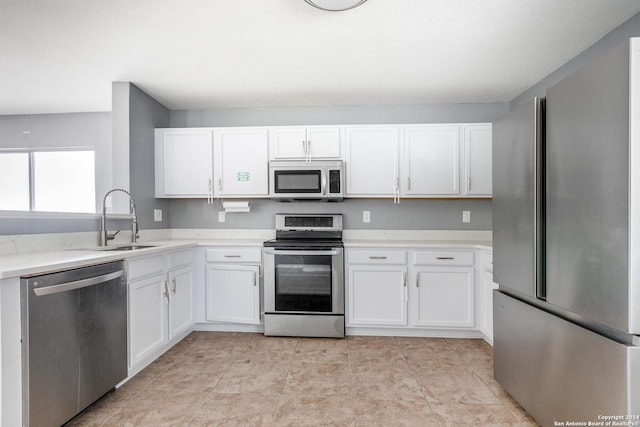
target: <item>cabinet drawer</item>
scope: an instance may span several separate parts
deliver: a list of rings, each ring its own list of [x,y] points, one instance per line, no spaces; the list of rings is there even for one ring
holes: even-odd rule
[[[214,249],[206,249],[206,254],[205,256],[206,262],[229,263],[240,262],[245,263],[249,262],[254,263],[261,263],[262,255],[262,248],[216,248]]]
[[[176,268],[189,265],[193,263],[193,254],[191,249],[187,250],[183,250],[174,252],[168,254],[168,269],[172,270]]]
[[[473,251],[419,251],[414,253],[414,264],[431,265],[473,265],[474,262]]]
[[[164,269],[164,255],[158,255],[150,257],[129,259],[128,262],[128,278],[129,282],[139,278],[159,273],[162,274]]]
[[[406,251],[396,251],[364,250],[352,250],[348,252],[348,264],[375,264],[379,265],[384,264],[406,264],[407,258]]]

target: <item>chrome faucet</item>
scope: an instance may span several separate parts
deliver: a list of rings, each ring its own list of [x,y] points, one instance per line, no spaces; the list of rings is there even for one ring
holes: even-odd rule
[[[139,237],[139,232],[135,204],[133,197],[129,191],[119,188],[115,188],[108,191],[103,198],[103,204],[101,217],[100,240],[100,246],[107,246],[108,240],[113,240],[120,230],[119,230],[114,233],[108,233],[106,229],[106,220],[107,216],[106,211],[106,200],[109,195],[114,192],[123,192],[129,196],[130,204],[130,212],[132,221],[131,228],[132,237],[130,242],[135,243]]]

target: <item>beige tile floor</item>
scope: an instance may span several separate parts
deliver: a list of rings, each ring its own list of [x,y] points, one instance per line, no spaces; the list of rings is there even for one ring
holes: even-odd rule
[[[343,340],[325,339],[265,337],[259,334],[194,332],[119,389],[106,396],[70,422],[68,426],[375,426],[538,426],[509,396],[493,381],[492,348],[482,340],[390,337],[349,337]]]

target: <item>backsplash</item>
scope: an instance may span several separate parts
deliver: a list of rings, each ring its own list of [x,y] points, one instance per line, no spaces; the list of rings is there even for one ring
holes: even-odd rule
[[[218,212],[223,210],[221,203],[218,199],[212,205],[203,200],[171,200],[171,229],[274,229],[274,214],[279,213],[343,213],[344,229],[383,230],[491,230],[492,226],[491,209],[491,200],[467,199],[444,200],[444,199],[401,200],[399,204],[395,204],[389,199],[346,199],[340,203],[322,202],[279,202],[261,199],[250,200],[250,213],[226,213],[225,222],[218,222]],[[462,211],[470,211],[471,223],[462,223]],[[370,223],[362,223],[363,211],[369,211],[371,219]]]

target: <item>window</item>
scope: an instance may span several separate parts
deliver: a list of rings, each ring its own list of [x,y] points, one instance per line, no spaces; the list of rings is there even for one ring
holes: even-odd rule
[[[92,213],[96,212],[95,193],[95,152],[91,150],[36,150],[16,152],[0,152],[0,210]]]

